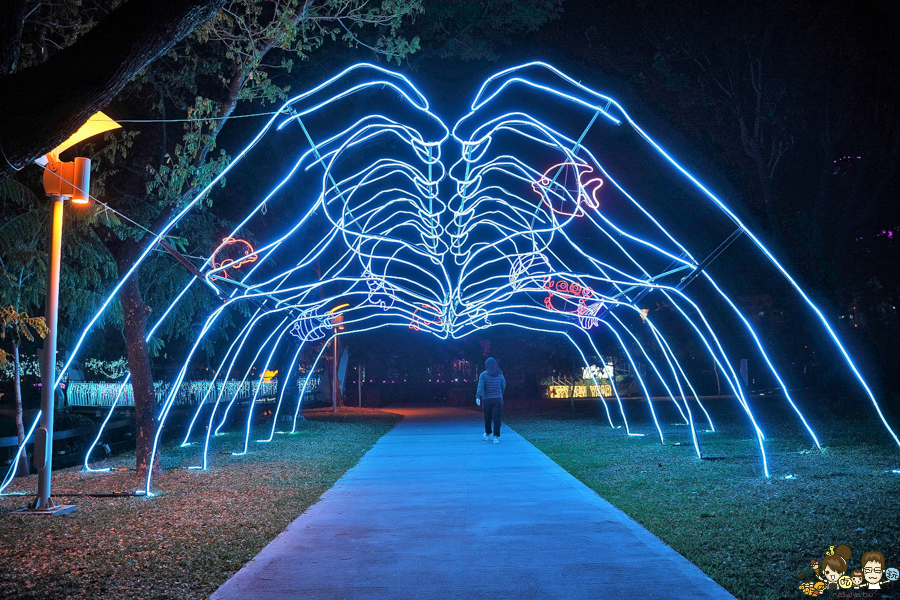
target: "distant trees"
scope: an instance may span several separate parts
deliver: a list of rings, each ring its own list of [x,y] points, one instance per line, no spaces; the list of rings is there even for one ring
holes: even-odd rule
[[[497,60],[499,47],[509,43],[514,35],[534,32],[549,21],[559,18],[563,8],[564,0],[425,0],[423,14],[413,22],[406,25],[405,30],[414,33],[421,41],[421,48],[412,61],[418,63],[425,59],[439,57],[443,58],[452,57],[467,60]]]
[[[5,340],[7,334],[11,341],[13,364],[13,376],[16,414],[15,420],[18,442],[20,446],[24,443],[25,439],[21,385],[21,373],[20,350],[23,340],[33,341],[35,335],[44,338],[49,331],[44,317],[30,317],[27,312],[17,310],[11,305],[5,308],[0,309],[0,340]],[[28,475],[29,471],[27,460],[19,463],[19,475]],[[0,348],[0,366],[8,361],[7,353]]]
[[[778,5],[754,3],[701,3],[691,0],[663,3],[610,3],[607,19],[586,28],[583,36],[573,35],[572,50],[622,79],[642,104],[648,104],[693,143],[696,153],[715,157],[716,167],[727,171],[740,198],[730,199],[731,204],[745,207],[797,256],[828,265],[861,227],[871,227],[875,209],[897,179],[896,157],[900,147],[900,104],[892,82],[898,75],[896,23],[898,10],[885,2],[858,8],[837,2],[795,2]],[[853,160],[836,176],[836,161],[849,154]],[[811,271],[821,270],[822,265],[807,265]],[[836,238],[842,243],[823,243]]]
[[[900,206],[891,199],[900,185],[900,98],[895,83],[900,75],[899,9],[894,2],[876,2],[858,6],[841,2],[739,3],[706,3],[689,0],[662,3],[613,1],[605,4],[605,17],[558,41],[611,79],[623,82],[630,106],[680,134],[679,155],[691,153],[708,171],[727,176],[730,184],[724,200],[753,222],[797,277],[819,290],[829,290],[826,305],[849,316],[850,298],[868,299],[868,312],[881,314],[879,332],[872,331],[882,354],[887,333],[900,334],[896,308],[886,312],[877,306],[895,306],[900,290],[898,271],[884,266],[898,251],[886,232],[900,226]],[[865,327],[857,321],[848,325],[856,333]],[[799,327],[795,320],[780,329]]]

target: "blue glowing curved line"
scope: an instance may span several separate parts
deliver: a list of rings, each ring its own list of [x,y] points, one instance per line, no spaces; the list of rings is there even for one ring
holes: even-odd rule
[[[900,448],[900,439],[887,422],[870,388],[822,312],[781,264],[761,241],[743,223],[726,205],[682,167],[636,124],[626,115],[629,124],[646,140],[664,156],[670,163],[693,183],[724,212],[731,218],[754,243],[800,295],[807,304],[811,308],[827,331],[833,342],[872,402],[882,423]]]
[[[608,180],[635,206],[671,241],[692,260],[690,253],[639,203],[619,185],[617,181],[610,175],[588,149],[580,148],[588,155],[590,163],[596,166],[604,176]],[[508,123],[518,123],[537,127],[555,141],[555,148],[563,152],[568,156],[575,158],[567,148],[559,142],[563,141],[572,145],[575,141],[544,125],[532,120],[509,120],[508,116],[521,114],[519,113],[509,113],[492,121],[497,121],[503,119],[503,125],[508,127]],[[609,224],[622,234],[639,243],[650,244],[645,240],[631,235],[621,230],[610,222]],[[665,252],[668,257],[685,264],[690,264],[679,257]],[[659,247],[651,244],[657,250],[662,251]],[[461,140],[460,143],[472,143]],[[491,136],[492,131],[485,136]],[[602,213],[597,213],[604,219]]]
[[[609,377],[610,385],[611,389],[612,389],[617,401],[623,421],[627,436],[632,436],[624,410],[621,398],[618,392],[617,387],[615,383],[615,375],[614,371],[612,375],[613,376]]]
[[[292,428],[290,433],[292,434],[296,432],[297,420],[301,410],[303,400],[310,378],[314,374],[319,361],[328,345],[335,337],[334,335],[323,344],[323,345],[311,366],[302,386],[298,400],[296,409],[294,414]]]
[[[77,353],[91,329],[127,280],[136,270],[164,236],[169,232],[182,217],[186,214],[254,147],[277,119],[279,113],[276,113],[246,147],[190,202],[177,212],[145,248],[134,263],[110,293],[95,316],[90,320],[79,339],[72,350],[70,358],[65,364],[57,381],[61,380],[76,357]],[[395,74],[375,65],[359,64],[350,67],[337,76],[304,94],[294,97],[294,101],[304,98],[341,77],[342,75],[358,68],[368,67],[393,75]],[[411,103],[427,111],[428,103],[418,90],[410,82],[410,86],[421,101],[418,105],[407,95],[398,89]],[[401,79],[408,83],[407,78],[397,75]]]
[[[249,439],[252,426],[252,419],[253,411],[267,371],[271,363],[272,358],[285,334],[290,330],[292,323],[288,323],[281,331],[266,360],[262,369],[260,369],[261,373],[258,384],[251,400],[248,411],[247,426],[243,452],[237,453],[232,453],[236,455],[247,454],[249,447]],[[261,350],[278,331],[278,330],[274,329],[264,343]]]
[[[637,364],[632,357],[620,335],[612,325],[604,319],[598,320],[607,326],[617,339],[620,347],[631,365],[635,376],[639,382],[643,390],[656,428],[660,439],[660,444],[664,444],[664,437],[652,404],[651,396],[639,372]]]
[[[706,417],[711,432],[715,432],[715,428],[710,416],[700,399],[689,378],[681,366],[665,337],[655,326],[648,316],[647,321],[656,338],[665,349],[667,356],[671,358],[691,392],[696,402],[703,412]],[[686,406],[689,404],[686,401]]]
[[[120,385],[114,400],[109,409],[105,418],[101,424],[95,437],[85,454],[83,465],[84,470],[90,472],[105,472],[110,471],[109,467],[98,469],[92,469],[89,465],[90,457],[94,449],[99,442],[106,426],[112,416],[120,398],[126,386],[130,381],[130,372]]]
[[[603,406],[609,423],[611,428],[615,429],[608,406],[606,404],[605,400],[600,393],[600,385],[591,371],[591,381],[598,391],[598,395],[600,396],[600,401]],[[586,368],[590,366],[590,365],[577,343],[574,341],[568,333],[564,333],[565,337],[569,340],[578,351]],[[595,353],[599,356],[600,354],[587,332],[583,332]],[[624,410],[622,410],[623,422],[624,420],[627,430],[627,421],[624,415]],[[551,333],[559,333],[557,332],[547,331]],[[620,400],[620,409],[622,409]]]
[[[688,418],[692,441],[698,458],[703,459],[696,433],[695,425],[690,405],[685,395],[678,376],[675,365],[678,364],[678,369],[684,377],[686,382],[693,392],[693,388],[676,359],[670,357],[668,344],[664,342],[661,335],[653,325],[648,316],[647,323],[669,366],[688,414]],[[702,406],[695,392],[694,396],[698,403]],[[675,364],[671,360],[675,359]]]
[[[223,413],[219,423],[213,434],[218,436],[227,419],[228,414],[231,408],[237,399],[236,392],[231,398]],[[263,349],[265,344],[277,330],[276,327],[264,344],[259,347],[252,361],[249,362],[244,374],[240,380],[239,387],[243,385],[246,381],[252,366],[256,361]],[[262,319],[271,315],[274,311],[270,311],[262,314],[256,322],[258,323]],[[291,318],[289,314],[282,319],[279,327],[283,325]],[[238,351],[243,347],[243,343],[248,339],[250,331],[248,329],[248,334],[239,346]],[[275,309],[281,311],[289,310],[287,308]],[[236,352],[235,359],[238,357]],[[227,380],[230,370],[226,377]]]
[[[744,324],[757,346],[771,372],[776,379],[787,400],[797,415],[812,438],[818,449],[821,449],[820,442],[809,424],[793,400],[787,386],[783,381],[776,368],[765,351],[761,341],[747,319],[728,297],[719,287],[710,275],[704,271],[702,274],[729,305]]]
[[[481,87],[470,108],[473,113],[495,98],[505,87],[513,83],[521,83],[566,99],[599,112],[612,122],[618,125],[621,121],[608,113],[606,109],[611,105],[619,106],[613,100],[594,91],[582,85],[560,71],[544,62],[535,61],[504,70],[488,78]],[[563,93],[555,89],[545,86],[517,77],[510,78],[503,82],[496,91],[486,97],[482,98],[488,86],[496,80],[506,76],[507,74],[527,68],[532,66],[539,66],[547,69],[578,89],[607,102],[607,106],[603,109],[598,105],[594,105],[574,96]]]
[[[23,442],[19,447],[8,471],[0,487],[0,496],[5,496],[9,494],[3,493],[12,481],[17,468],[18,463],[25,448],[26,444],[31,437],[39,422],[42,412],[39,410],[36,415],[34,420],[24,438]]]
[[[285,391],[289,382],[287,381],[288,374],[292,374],[303,348],[303,344],[307,342],[309,336],[306,336],[299,344],[288,369],[285,375],[285,381],[279,380],[280,385],[280,389],[278,401],[272,419],[272,428],[269,437],[265,439],[256,441],[262,443],[271,442],[274,438],[277,421],[280,411]],[[298,400],[298,405],[302,400],[302,395]]]
[[[735,396],[753,424],[755,430],[762,440],[766,438],[756,422],[739,381],[739,377],[727,359],[727,354],[722,347],[721,343],[706,318],[702,310],[688,297],[675,288],[660,289],[697,333],[725,377]],[[669,294],[674,292],[686,301],[697,313],[711,337],[713,342],[718,350],[718,355],[713,349],[694,321],[688,317],[679,304]]]
[[[600,114],[613,126],[625,123],[742,229],[812,308],[874,404],[883,424],[900,445],[864,379],[822,314],[769,251],[730,210],[638,127],[619,104],[543,62],[532,62],[498,72],[483,83],[466,114],[450,128],[430,110],[426,98],[404,75],[362,62],[287,101],[281,109],[292,117],[274,116],[224,170],[162,227],[87,325],[61,375],[65,373],[96,321],[157,243],[268,134],[297,122],[308,145],[278,182],[233,230],[242,230],[297,177],[310,175],[318,184],[287,233],[253,251],[259,259],[234,285],[225,304],[208,316],[160,412],[153,452],[194,353],[220,316],[241,302],[258,305],[226,352],[189,425],[184,444],[221,374],[222,378],[205,436],[202,468],[207,469],[209,444],[219,405],[237,361],[256,328],[272,327],[241,379],[241,386],[267,346],[266,369],[285,334],[296,326],[302,339],[291,363],[291,371],[305,345],[328,330],[320,312],[337,300],[356,303],[344,313],[346,332],[332,331],[303,382],[294,417],[294,432],[307,386],[329,341],[339,336],[413,324],[439,339],[455,339],[500,325],[564,335],[587,362],[571,331],[580,332],[599,356],[589,330],[601,322],[616,338],[646,396],[661,443],[665,441],[646,385],[618,330],[623,328],[635,341],[690,427],[696,452],[701,453],[682,378],[713,428],[711,419],[663,333],[647,319],[687,410],[686,416],[666,378],[616,310],[639,311],[634,299],[649,293],[664,295],[696,333],[752,423],[760,448],[764,473],[769,476],[762,434],[729,357],[700,306],[677,287],[662,284],[678,270],[697,269],[698,261],[605,167],[583,142]],[[347,127],[329,122],[332,132],[316,142],[301,118],[335,106],[349,95],[386,87],[397,94],[399,105],[426,122],[419,129],[374,111]],[[592,111],[592,119],[577,141],[524,112],[511,112],[485,119],[488,106],[496,106],[515,84]],[[581,206],[585,189],[580,172],[589,170],[638,213],[638,221],[626,229],[593,204]],[[548,171],[492,150],[509,137],[542,153],[571,162],[577,181],[558,180],[562,166],[548,185],[533,186]],[[707,272],[702,273],[747,330],[807,431],[817,440],[751,325]],[[578,220],[600,233],[613,246],[609,258],[584,249],[568,231]],[[305,242],[298,261],[297,238],[320,207],[329,224],[309,247]],[[403,154],[346,164],[345,156],[399,141]],[[459,144],[459,158],[448,170],[441,159],[444,142]],[[193,278],[152,328],[148,340],[197,279]],[[260,390],[258,385],[250,404],[243,452],[248,451],[253,409]],[[528,70],[562,81],[562,85],[548,85],[526,77]],[[208,257],[201,268],[209,285],[224,268],[211,268]],[[268,441],[272,439],[286,386],[281,387]],[[613,376],[611,382],[627,433],[631,433]],[[214,432],[220,431],[236,398],[233,394]],[[581,296],[564,292],[576,283],[593,294]],[[369,79],[358,84],[343,79],[355,72]],[[455,186],[455,194],[445,203],[440,189]],[[318,281],[311,281],[307,270],[315,261]],[[645,218],[651,234],[636,235]],[[275,313],[282,313],[281,325],[271,327]],[[107,415],[89,455],[110,419]],[[672,261],[663,271],[653,265]],[[608,421],[615,427],[604,399]],[[318,260],[328,262],[320,272]]]
[[[666,391],[670,400],[674,403],[686,425],[690,422],[675,397],[664,377],[657,367],[654,361],[650,357],[643,345],[630,329],[621,320],[614,312],[610,312],[610,317],[611,315],[626,333],[632,338],[662,384]]]
[[[210,384],[200,400],[189,425],[181,445],[183,447],[187,445],[197,418],[202,411],[210,394],[216,389],[216,383],[222,368],[238,341],[243,339],[243,330],[232,342],[224,355],[210,381]],[[224,306],[222,310],[216,311],[209,317],[207,325],[205,328],[207,331],[224,312]],[[191,351],[191,356],[202,340],[202,336],[195,341],[195,344]],[[259,307],[252,317],[258,316],[263,309]],[[224,380],[223,387],[217,395],[218,399],[224,391]],[[250,326],[249,322],[246,327]]]

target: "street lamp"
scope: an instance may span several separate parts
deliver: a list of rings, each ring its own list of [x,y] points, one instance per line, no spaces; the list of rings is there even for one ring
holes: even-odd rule
[[[45,191],[53,200],[51,241],[47,285],[46,318],[48,329],[41,367],[41,423],[36,432],[34,458],[34,465],[38,472],[38,494],[28,512],[35,514],[61,515],[75,510],[75,505],[60,505],[50,495],[51,483],[54,407],[53,398],[56,385],[56,358],[57,324],[61,246],[63,219],[63,204],[66,198],[70,198],[73,204],[85,205],[89,204],[90,168],[90,159],[77,158],[72,162],[61,162],[58,157],[59,153],[80,141],[94,135],[121,127],[102,113],[98,113],[72,136],[55,149],[36,162],[45,168],[43,180]]]
[[[337,412],[337,397],[338,375],[338,334],[333,337],[333,350],[334,354],[333,365],[332,390],[332,404],[333,412]],[[334,314],[339,310],[347,307],[350,305],[345,303],[331,309],[328,312],[333,315],[331,318],[331,323],[337,330],[344,330],[343,324],[343,314]]]

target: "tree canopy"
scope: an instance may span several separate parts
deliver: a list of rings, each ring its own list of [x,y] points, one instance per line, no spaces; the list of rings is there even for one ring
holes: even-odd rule
[[[94,27],[91,18],[81,19],[81,8],[64,4],[50,6],[60,21],[42,21],[32,11],[37,10],[25,0],[16,0],[6,12],[0,32],[0,148],[4,157],[0,164],[0,178],[4,178],[34,161],[64,141],[99,110],[107,106],[133,77],[185,35],[212,17],[225,0],[132,0],[111,11]],[[39,23],[38,28],[53,29],[54,35],[38,35],[39,42],[22,38],[27,31],[26,20]],[[48,57],[53,48],[51,44],[64,47]],[[96,11],[86,11],[91,17]]]

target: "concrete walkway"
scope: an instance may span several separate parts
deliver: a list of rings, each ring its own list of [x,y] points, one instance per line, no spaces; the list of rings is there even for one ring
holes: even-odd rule
[[[211,596],[213,600],[336,599],[556,599],[649,598],[732,599],[731,595],[683,557],[590,490],[504,424],[499,446],[481,440],[481,415],[470,410],[446,409],[399,410],[406,418],[387,434],[315,504]]]

